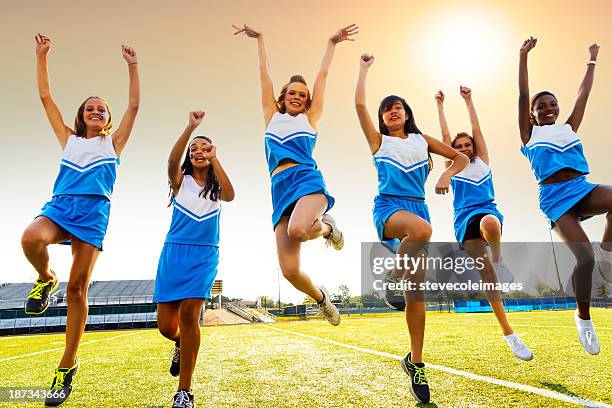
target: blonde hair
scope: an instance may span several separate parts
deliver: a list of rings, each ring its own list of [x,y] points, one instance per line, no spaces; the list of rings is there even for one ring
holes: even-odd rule
[[[90,96],[84,100],[78,109],[75,119],[74,130],[75,135],[82,137],[86,137],[86,132],[87,128],[84,119],[84,109],[87,102],[91,99],[99,99],[103,101],[106,107],[108,114],[108,122],[100,132],[100,136],[107,136],[111,134],[111,130],[113,126],[111,113],[108,104],[105,99],[97,96]]]
[[[286,107],[284,101],[287,91],[289,85],[293,83],[303,83],[307,88],[307,83],[303,76],[299,75],[292,75],[288,83],[283,86],[279,95],[276,102],[277,102],[278,109],[280,113],[286,113]],[[312,102],[310,91],[308,89],[305,110],[309,109]]]

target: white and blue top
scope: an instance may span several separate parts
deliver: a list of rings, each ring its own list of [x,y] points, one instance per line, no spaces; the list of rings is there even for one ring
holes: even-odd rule
[[[491,169],[480,157],[476,156],[473,162],[470,162],[462,171],[451,178],[451,184],[454,194],[453,206],[456,211],[466,207],[491,203],[494,201],[494,189]]]
[[[552,124],[554,125],[537,126],[533,126],[531,137],[527,144],[521,146],[521,151],[529,160],[531,164],[532,170],[538,182],[542,181],[549,177],[561,169],[568,168],[575,170],[583,174],[589,174],[589,169],[588,164],[584,155],[582,144],[578,136],[573,130],[569,124]]]
[[[298,163],[311,165],[316,168],[316,163],[312,156],[312,153],[316,143],[317,136],[317,132],[311,125],[306,114],[302,113],[295,116],[285,113],[276,112],[273,115],[265,131],[265,149],[268,166],[270,174],[277,167],[283,159],[290,159]]]
[[[172,198],[173,210],[170,228],[164,243],[172,243],[198,245],[204,245],[219,246],[219,233],[220,213],[221,207],[220,200],[215,201],[199,196],[202,189],[190,175],[184,175],[183,180],[177,195]]]
[[[60,164],[60,170],[55,182],[53,190],[53,196],[66,195],[91,195],[102,196],[110,200],[116,178],[116,168],[119,163],[119,159],[114,150],[111,136],[99,136],[91,138],[87,138],[71,135],[68,139],[63,151]]]
[[[428,144],[421,134],[411,133],[405,138],[383,135],[380,147],[373,157],[378,176],[378,189],[380,194],[425,198],[425,191],[424,187],[429,171],[429,165]]]

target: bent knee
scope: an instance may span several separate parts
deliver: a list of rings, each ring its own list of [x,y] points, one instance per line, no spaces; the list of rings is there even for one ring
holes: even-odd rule
[[[288,236],[294,240],[301,242],[304,242],[308,240],[309,236],[309,228],[304,225],[289,225],[287,231]]]
[[[300,274],[300,272],[299,268],[294,267],[282,266],[281,264],[281,270],[284,278],[290,280],[294,278]]]
[[[23,233],[21,239],[21,244],[24,249],[40,246],[43,246],[47,244],[41,235],[32,229],[28,228]]]
[[[430,241],[432,234],[432,226],[428,223],[424,222],[419,228],[411,231],[407,231],[406,235],[411,241],[416,242],[421,242],[426,243]]]
[[[488,214],[481,219],[480,224],[480,229],[489,232],[499,232],[501,225],[499,220],[494,215]]]

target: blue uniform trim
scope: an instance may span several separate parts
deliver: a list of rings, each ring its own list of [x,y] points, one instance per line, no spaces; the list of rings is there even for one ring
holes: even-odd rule
[[[69,161],[63,158],[60,163],[80,172],[84,172],[101,164],[117,164],[119,159],[113,158],[107,159],[101,159],[84,166],[80,166],[77,164]]]
[[[429,159],[407,166],[405,166],[393,159],[388,157],[374,157],[374,161],[378,163],[388,163],[401,170],[406,173],[410,172],[429,163]]]
[[[314,139],[316,139],[317,135],[316,133],[311,133],[303,131],[299,131],[288,135],[284,137],[279,136],[269,132],[265,133],[265,136],[269,137],[278,142],[279,143],[283,144],[288,141],[297,137],[303,136],[308,137]]]
[[[188,210],[188,209],[181,205],[173,198],[174,206],[180,211],[192,219],[198,222],[201,222],[216,215],[220,213],[220,208],[209,212],[201,216],[199,216]]]

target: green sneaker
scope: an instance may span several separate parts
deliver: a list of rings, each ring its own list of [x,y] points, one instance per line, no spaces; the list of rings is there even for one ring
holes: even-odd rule
[[[25,308],[25,314],[42,314],[47,310],[49,303],[49,296],[59,287],[59,281],[52,270],[51,272],[55,277],[53,280],[45,282],[38,278],[28,296]]]
[[[72,382],[76,374],[79,367],[79,361],[76,359],[74,366],[70,368],[56,368],[49,394],[45,400],[45,406],[52,407],[58,406],[67,400],[72,390]]]

